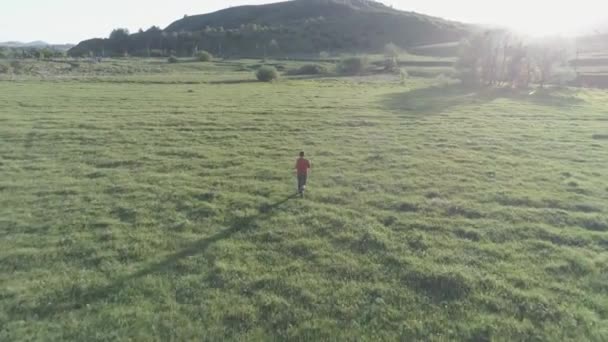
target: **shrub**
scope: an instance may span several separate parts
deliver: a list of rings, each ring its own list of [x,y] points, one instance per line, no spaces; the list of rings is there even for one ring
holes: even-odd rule
[[[213,57],[210,52],[204,51],[202,51],[197,54],[197,56],[198,60],[202,62],[208,62],[212,61]]]
[[[2,64],[0,62],[0,74],[8,73],[10,69],[8,65]]]
[[[339,64],[337,69],[340,74],[349,75],[357,75],[362,73],[366,70],[367,66],[367,60],[362,57],[351,57],[342,60]]]
[[[294,70],[290,70],[288,73],[291,75],[315,75],[324,74],[328,71],[326,67],[321,65],[315,64],[306,64],[308,65],[304,65],[299,68]]]
[[[171,55],[168,59],[168,63],[177,63],[180,61],[176,58],[178,57],[172,56]]]
[[[276,68],[271,66],[262,66],[256,73],[256,77],[259,81],[266,82],[270,82],[279,78],[279,74]]]

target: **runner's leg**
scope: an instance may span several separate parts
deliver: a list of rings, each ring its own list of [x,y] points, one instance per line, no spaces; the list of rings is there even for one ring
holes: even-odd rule
[[[303,188],[302,180],[302,176],[301,175],[297,175],[298,185],[298,193],[301,193]]]

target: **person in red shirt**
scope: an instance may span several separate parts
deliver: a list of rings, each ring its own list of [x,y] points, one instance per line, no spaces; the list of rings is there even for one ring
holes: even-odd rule
[[[304,152],[300,152],[300,155],[296,162],[295,167],[297,173],[298,187],[298,194],[303,196],[307,181],[309,170],[311,167],[311,162],[303,157],[305,156]]]

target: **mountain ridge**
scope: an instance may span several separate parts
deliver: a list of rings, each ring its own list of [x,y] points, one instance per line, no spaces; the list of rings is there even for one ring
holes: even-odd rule
[[[46,43],[48,42],[37,40],[39,41],[26,42],[14,41],[0,42],[0,46],[3,47],[45,47],[53,44]]]
[[[76,45],[70,43],[62,44],[54,44],[43,41],[38,40],[38,41],[27,42],[13,41],[0,42],[0,47],[5,48],[21,49],[38,48],[49,48],[61,50],[65,51],[70,49]]]

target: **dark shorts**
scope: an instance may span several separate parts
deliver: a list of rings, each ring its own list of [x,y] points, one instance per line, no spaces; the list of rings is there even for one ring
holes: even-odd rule
[[[305,174],[303,175],[299,175],[297,176],[298,180],[298,190],[301,192],[306,185],[307,181],[307,175]]]

